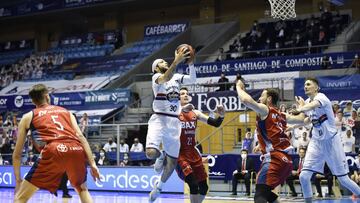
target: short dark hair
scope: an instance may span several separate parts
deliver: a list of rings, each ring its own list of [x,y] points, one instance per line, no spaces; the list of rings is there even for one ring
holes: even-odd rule
[[[242,149],[241,152],[246,152],[248,155],[248,150],[246,149]]]
[[[319,86],[319,83],[317,79],[313,77],[308,77],[304,80],[306,81],[309,80],[315,83]]]
[[[279,100],[279,94],[277,90],[272,88],[268,88],[266,89],[267,93],[267,96],[271,96],[272,98],[272,104],[276,106]]]
[[[184,86],[180,88],[180,92],[182,90],[186,90],[188,92],[189,91],[187,87]]]
[[[37,84],[33,86],[32,87],[29,92],[29,95],[35,105],[39,105],[43,103],[44,103],[45,99],[45,95],[48,94],[48,90],[46,86],[43,84]]]
[[[304,147],[300,147],[299,150],[300,153],[300,150],[304,150],[306,153],[306,148]]]

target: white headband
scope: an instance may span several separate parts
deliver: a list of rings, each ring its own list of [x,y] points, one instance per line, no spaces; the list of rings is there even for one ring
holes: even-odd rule
[[[157,68],[158,62],[159,64],[162,60],[163,62],[163,59],[158,59],[154,60],[154,62],[152,64],[152,71],[154,74],[155,71],[156,66]]]

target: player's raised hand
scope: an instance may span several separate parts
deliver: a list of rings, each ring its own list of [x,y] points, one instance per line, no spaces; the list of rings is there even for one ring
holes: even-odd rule
[[[101,181],[100,179],[100,175],[98,167],[96,165],[92,165],[91,167],[90,165],[90,171],[94,181],[96,182],[97,180]]]
[[[218,105],[215,111],[215,113],[217,113],[221,116],[219,117],[224,117],[225,113],[225,109],[223,105]]]
[[[299,107],[303,106],[304,104],[305,106],[305,103],[304,99],[300,96],[295,96],[295,100]]]
[[[237,80],[236,87],[238,89],[245,90],[245,86],[242,80],[238,79],[240,80]]]
[[[174,61],[177,65],[178,64],[184,60],[189,57],[190,52],[191,51],[185,48],[181,48],[176,50],[175,51],[175,57]]]

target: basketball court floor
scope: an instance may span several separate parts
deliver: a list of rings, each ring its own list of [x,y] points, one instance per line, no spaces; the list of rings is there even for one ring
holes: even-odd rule
[[[148,203],[148,194],[144,193],[132,193],[110,192],[90,192],[93,198],[95,203]],[[74,196],[70,199],[65,199],[61,198],[61,193],[59,190],[59,197],[55,197],[48,192],[43,190],[40,190],[32,197],[29,203],[76,203],[80,202],[79,198],[74,191],[69,192]],[[252,198],[239,197],[235,198],[233,197],[216,196],[216,194],[207,197],[204,203],[249,203],[253,202]],[[186,196],[178,194],[162,194],[160,198],[155,203],[190,203],[190,200]],[[13,203],[13,197],[14,193],[12,188],[0,188],[0,203]],[[347,203],[360,202],[360,201],[353,200],[349,197],[345,197],[341,199],[329,199],[315,200],[314,203]],[[303,202],[303,199],[297,198],[299,199],[282,198],[282,203],[290,202]]]

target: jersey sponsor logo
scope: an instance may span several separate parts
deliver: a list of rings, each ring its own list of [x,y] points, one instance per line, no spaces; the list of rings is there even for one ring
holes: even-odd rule
[[[70,147],[70,150],[75,151],[81,151],[84,149],[82,147],[78,146],[76,147]]]
[[[68,151],[68,147],[67,146],[63,144],[59,144],[58,146],[57,144],[57,150],[60,152],[67,152]]]
[[[24,98],[20,95],[18,96],[16,96],[14,102],[15,106],[18,108],[22,107],[24,103]]]
[[[191,122],[185,121],[187,122],[181,122],[181,127],[187,129],[192,129],[196,128],[195,121],[189,121]]]
[[[166,95],[168,101],[173,102],[177,102],[179,99],[179,93],[174,91],[169,93]]]

